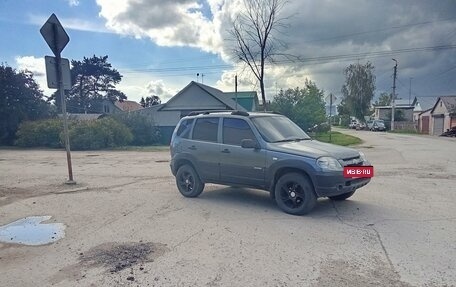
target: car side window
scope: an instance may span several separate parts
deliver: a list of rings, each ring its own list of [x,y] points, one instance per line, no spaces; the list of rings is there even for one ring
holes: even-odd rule
[[[249,139],[256,140],[256,138],[250,127],[246,121],[241,119],[231,118],[225,118],[223,121],[223,143],[225,144],[236,145],[240,146],[243,139]]]
[[[196,120],[195,126],[193,130],[193,138],[194,140],[198,140],[212,142],[217,142],[217,137],[219,118],[201,118]]]
[[[190,137],[190,133],[191,129],[194,119],[186,119],[188,120],[183,120],[180,125],[177,132],[177,136],[188,139]]]

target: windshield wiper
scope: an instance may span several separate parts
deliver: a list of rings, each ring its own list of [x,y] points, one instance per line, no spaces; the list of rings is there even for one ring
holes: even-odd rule
[[[273,142],[275,143],[286,142],[290,142],[294,141],[298,142],[304,140],[311,140],[311,138],[288,138],[290,139],[286,139],[275,141]]]

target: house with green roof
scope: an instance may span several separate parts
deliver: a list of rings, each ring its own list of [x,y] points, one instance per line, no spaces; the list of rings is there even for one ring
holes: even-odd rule
[[[257,111],[259,107],[259,102],[258,98],[257,93],[256,91],[244,91],[242,92],[225,92],[224,94],[228,97],[230,98],[238,104],[248,111]]]
[[[174,129],[180,119],[193,111],[226,110],[252,111],[256,111],[259,105],[258,97],[256,92],[248,91],[241,91],[236,93],[232,92],[227,93],[212,87],[196,82],[192,81],[172,98],[165,103],[145,108],[137,111],[139,113],[147,116],[151,118],[161,131],[162,137],[165,142],[169,143]]]

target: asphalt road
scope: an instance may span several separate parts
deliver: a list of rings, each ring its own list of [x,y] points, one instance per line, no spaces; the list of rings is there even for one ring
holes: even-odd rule
[[[46,245],[34,246],[0,243],[0,286],[456,286],[456,140],[431,137],[399,135],[347,130],[365,140],[360,146],[375,167],[375,176],[369,185],[361,189],[349,200],[342,202],[320,199],[314,211],[306,216],[291,216],[280,211],[265,192],[249,189],[236,189],[210,184],[198,199],[186,199],[179,194],[169,169],[169,152],[72,152],[76,186],[65,186],[66,172],[65,152],[61,151],[37,150],[0,150],[0,226],[25,217],[36,216],[53,216],[46,223],[64,223],[64,238]]]

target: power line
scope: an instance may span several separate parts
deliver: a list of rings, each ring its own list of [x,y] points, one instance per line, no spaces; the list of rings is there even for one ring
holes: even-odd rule
[[[327,38],[311,41],[311,43],[316,42],[322,42],[332,40],[348,38],[350,37],[364,35],[374,33],[382,32],[390,30],[407,28],[415,26],[419,26],[424,25],[440,22],[450,21],[456,19],[456,18],[446,18],[448,19],[444,19],[432,21],[428,21],[409,24],[384,28],[372,30],[356,32],[354,33],[346,34],[338,36]]]
[[[456,48],[456,45],[442,45],[438,46],[408,48],[385,51],[377,51],[361,53],[346,54],[322,56],[316,57],[281,60],[275,62],[279,64],[302,63],[324,64],[323,63],[342,61],[350,61],[362,58],[367,58],[388,57],[404,53],[427,52],[447,50]],[[228,69],[233,67],[233,65],[223,64],[217,65],[193,66],[175,67],[153,68],[136,69],[131,67],[129,71],[124,71],[123,74],[144,73],[155,73],[157,74],[171,72],[182,72],[208,70],[215,70]],[[267,63],[265,64],[269,66],[273,64]],[[181,73],[177,74],[181,76]]]

